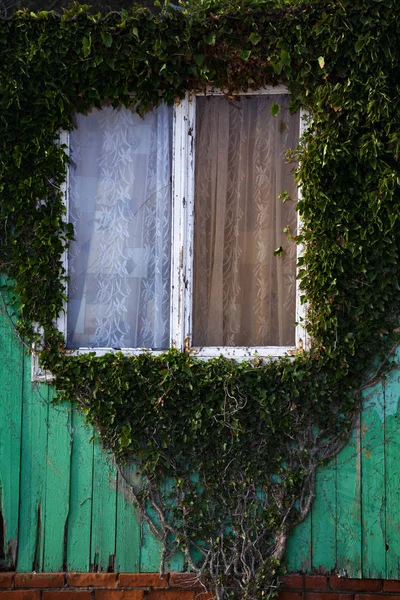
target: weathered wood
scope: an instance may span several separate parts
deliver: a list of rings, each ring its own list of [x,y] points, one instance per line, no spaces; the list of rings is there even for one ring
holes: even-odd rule
[[[301,571],[308,572],[312,566],[311,562],[312,552],[312,535],[311,528],[312,516],[310,513],[307,518],[301,523],[297,527],[289,538],[288,541],[285,558],[286,564],[288,571],[293,572]]]
[[[71,455],[70,500],[67,534],[67,564],[69,570],[78,571],[90,571],[91,540],[92,501],[93,489],[93,444],[88,443],[93,434],[92,429],[85,426],[83,417],[74,411],[72,415],[72,451]]]
[[[117,502],[116,479],[116,470],[112,463],[110,458],[103,450],[97,439],[94,443],[93,491],[92,543],[91,544],[91,568],[96,571],[114,571],[115,567],[116,541],[116,518]]]
[[[380,577],[386,572],[385,523],[385,511],[386,507],[385,494],[385,454],[384,450],[385,438],[385,405],[382,385],[378,384],[370,393],[361,416],[361,455],[362,501],[362,577]]]
[[[360,431],[359,425],[351,438],[349,443],[337,457],[337,569],[346,572],[348,577],[362,577],[362,572],[361,556],[362,546],[361,517],[361,468],[360,445]]]
[[[44,556],[44,571],[62,571],[66,561],[66,537],[68,522],[70,486],[70,470],[72,439],[71,422],[71,408],[69,404],[65,403],[49,406],[48,443],[46,462],[46,506],[44,516],[45,533]]]
[[[4,535],[4,548],[3,553],[9,565],[15,566],[19,531],[19,519],[18,506],[20,482],[21,436],[23,361],[23,348],[17,341],[11,324],[2,307],[0,307],[0,455],[0,509],[3,517]]]
[[[117,509],[116,532],[116,570],[122,572],[139,572],[140,564],[141,534],[140,522],[137,515],[137,511],[132,500],[129,489],[121,477],[118,474],[117,483]],[[124,471],[129,471],[133,472],[133,467],[126,467]],[[129,472],[125,476],[129,479]]]
[[[313,506],[312,515],[312,566],[321,573],[330,573],[336,566],[337,505],[336,466],[336,460],[332,460],[329,464],[318,470],[316,482],[316,495]]]

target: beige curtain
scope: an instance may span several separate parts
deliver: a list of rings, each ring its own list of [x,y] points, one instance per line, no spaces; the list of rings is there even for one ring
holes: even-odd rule
[[[286,164],[286,149],[297,147],[299,135],[299,114],[291,115],[288,108],[289,96],[285,95],[267,96],[243,96],[237,101],[231,101],[224,97],[199,97],[196,102],[197,131],[196,136],[195,223],[193,325],[193,345],[200,346],[294,346],[296,259],[296,244],[288,239],[283,229],[289,226],[294,236],[296,231],[296,212],[297,188],[293,174],[294,166]],[[272,116],[271,107],[274,102],[281,106],[277,117]],[[284,203],[278,196],[285,189],[291,198]],[[274,250],[282,245],[283,251],[280,257],[274,256]]]

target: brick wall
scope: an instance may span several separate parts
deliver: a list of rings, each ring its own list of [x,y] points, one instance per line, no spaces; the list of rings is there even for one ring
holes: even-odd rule
[[[173,573],[165,574],[162,580],[157,573],[132,574],[128,573],[17,573],[0,573],[0,600],[197,600],[211,600],[210,596],[196,586],[193,576],[189,574]],[[376,600],[380,598],[388,600],[400,600],[400,580],[358,579],[318,576],[289,575],[284,578],[279,600]]]

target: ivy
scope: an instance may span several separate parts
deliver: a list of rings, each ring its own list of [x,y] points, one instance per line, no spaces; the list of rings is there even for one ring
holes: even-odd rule
[[[313,501],[315,470],[344,446],[361,405],[362,392],[389,369],[398,338],[400,254],[399,199],[400,102],[399,51],[400,6],[396,0],[346,0],[290,2],[267,0],[206,0],[182,5],[179,10],[165,6],[157,16],[141,6],[102,17],[77,4],[61,16],[48,12],[19,11],[9,20],[0,21],[0,268],[8,277],[6,286],[18,303],[19,331],[29,343],[37,338],[33,324],[38,323],[43,331],[42,364],[53,372],[59,399],[70,399],[98,430],[103,447],[113,452],[118,467],[143,518],[162,543],[160,569],[175,550],[183,551],[185,563],[219,599],[240,596],[253,599],[275,595],[288,534],[307,514]],[[53,323],[63,306],[65,277],[61,255],[73,236],[72,226],[66,223],[61,190],[69,163],[64,149],[56,144],[58,130],[73,128],[74,114],[105,103],[132,105],[142,114],[161,100],[171,104],[189,89],[203,90],[209,83],[230,93],[285,82],[291,92],[293,109],[303,108],[309,116],[301,147],[296,150],[302,197],[298,204],[303,226],[296,239],[304,248],[299,264],[303,300],[308,302],[307,328],[312,348],[278,360],[234,362],[221,358],[203,362],[173,349],[160,355],[69,355]]]

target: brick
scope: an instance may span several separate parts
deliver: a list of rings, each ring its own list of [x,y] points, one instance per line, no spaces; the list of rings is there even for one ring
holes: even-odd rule
[[[203,589],[202,589],[198,591],[195,591],[194,598],[194,600],[215,600],[213,594]]]
[[[94,587],[115,588],[117,583],[117,573],[89,573],[69,572],[67,578],[67,583],[68,587]]]
[[[344,577],[332,576],[329,580],[329,585],[331,589],[339,590],[352,591],[372,591],[376,592],[381,591],[382,587],[382,579],[356,579]]]
[[[279,600],[302,600],[302,592],[282,591],[281,591],[278,596]]]
[[[389,594],[379,595],[366,593],[366,594],[362,593],[358,593],[354,596],[354,600],[380,600],[378,599],[387,600],[400,600],[400,595],[396,594],[395,595]]]
[[[91,591],[69,590],[61,590],[63,591],[58,590],[56,591],[53,590],[49,591],[43,591],[43,600],[92,600],[93,593]]]
[[[0,588],[12,588],[13,586],[14,577],[14,573],[12,572],[7,572],[3,573],[0,573]]]
[[[159,573],[120,573],[118,577],[118,586],[123,588],[128,587],[144,587],[165,588],[168,582],[168,576],[166,573],[161,579]]]
[[[40,600],[40,596],[41,592],[38,590],[19,590],[17,591],[0,591],[0,600]]]
[[[144,596],[144,591],[136,589],[134,590],[119,590],[95,590],[95,600],[143,600]]]
[[[167,590],[153,590],[146,595],[146,600],[194,600],[195,591],[173,589]],[[201,600],[201,595],[198,599]]]
[[[15,588],[60,588],[64,587],[64,573],[15,573]]]
[[[383,591],[386,592],[400,592],[400,581],[398,580],[384,580],[383,583]]]
[[[170,587],[187,588],[200,588],[201,586],[197,579],[196,575],[193,573],[188,573],[172,572],[170,574],[169,583]]]
[[[281,581],[282,583],[282,588],[285,589],[303,589],[304,585],[304,577],[303,575],[295,574],[290,574],[282,577]]]
[[[304,585],[306,590],[326,590],[328,589],[327,576],[317,575],[315,576],[305,576],[304,579]]]
[[[304,600],[353,600],[353,594],[346,594],[326,591],[325,593],[321,592],[308,592],[304,594]],[[363,595],[362,600],[365,600]],[[377,600],[376,598],[375,596],[375,600]]]

